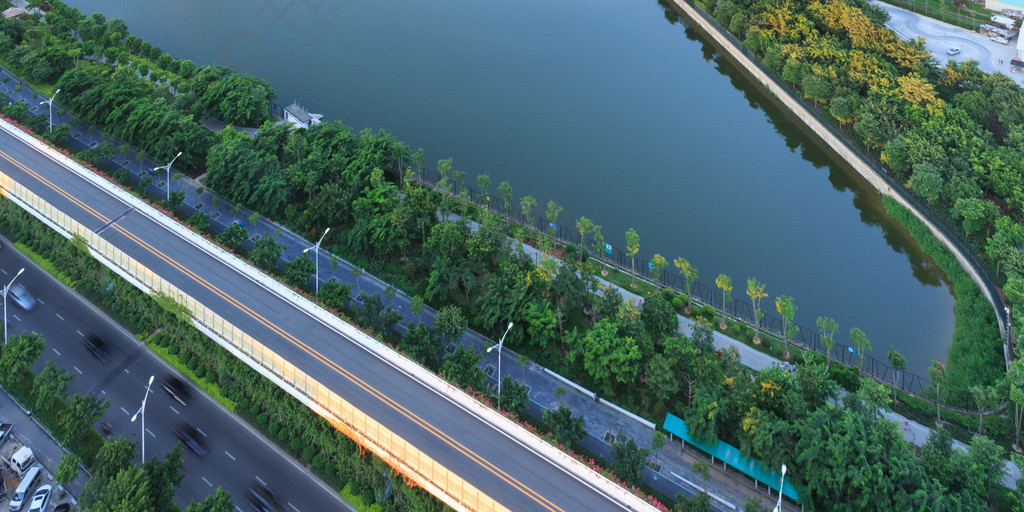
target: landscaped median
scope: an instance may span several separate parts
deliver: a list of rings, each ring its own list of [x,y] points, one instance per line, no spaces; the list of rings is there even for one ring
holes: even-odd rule
[[[602,493],[637,510],[652,507],[630,492],[595,472],[570,456],[556,449],[511,421],[472,398],[468,395],[350,325],[335,317],[246,263],[161,214],[148,204],[118,188],[64,156],[43,145],[33,138],[3,122],[3,129],[37,147],[51,159],[123,201],[197,248],[216,258],[228,262],[248,278],[281,297],[301,307],[304,311],[339,333],[347,336],[382,361],[413,377],[468,412],[497,428],[510,438],[571,473]],[[101,256],[112,269],[135,282],[136,286],[159,292],[166,292],[178,301],[192,307],[198,306],[151,273],[133,276],[124,275],[125,270],[102,253],[117,249],[91,247],[94,256]],[[223,342],[230,339],[234,342],[245,336],[232,327],[230,335],[217,333]],[[65,227],[57,228],[66,236],[77,233],[87,237],[91,232]],[[199,323],[209,325],[209,312],[192,311]],[[303,400],[307,393],[291,384],[293,395]],[[285,379],[293,378],[295,374],[289,371]],[[45,220],[52,225],[56,222],[52,217]],[[260,365],[256,365],[257,371],[266,370]],[[304,387],[310,389],[308,382]]]

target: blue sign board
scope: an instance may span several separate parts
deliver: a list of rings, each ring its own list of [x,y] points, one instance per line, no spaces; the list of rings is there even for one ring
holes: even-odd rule
[[[605,247],[605,249],[608,254],[612,254],[613,252],[613,248],[611,244],[607,244],[606,242]]]

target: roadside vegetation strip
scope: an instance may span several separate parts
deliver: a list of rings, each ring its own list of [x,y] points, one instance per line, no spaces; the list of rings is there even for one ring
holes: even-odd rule
[[[74,289],[76,282],[59,270],[47,259],[39,255],[20,242],[15,242],[15,246],[38,265],[62,282],[68,287]]]

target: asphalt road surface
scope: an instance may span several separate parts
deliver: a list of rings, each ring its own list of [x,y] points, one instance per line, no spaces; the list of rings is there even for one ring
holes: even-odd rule
[[[40,301],[32,311],[25,311],[10,302],[7,306],[12,336],[29,330],[42,334],[47,347],[33,370],[40,371],[47,359],[76,376],[69,384],[69,393],[94,393],[111,401],[104,419],[112,425],[112,436],[125,435],[141,441],[141,420],[131,423],[130,418],[140,407],[149,376],[156,376],[146,407],[146,458],[161,457],[172,449],[178,441],[171,431],[181,421],[195,425],[205,437],[209,453],[202,457],[186,449],[184,459],[185,477],[175,496],[176,503],[184,509],[192,501],[200,501],[220,487],[230,492],[239,510],[250,510],[246,497],[246,489],[261,480],[278,494],[289,511],[310,512],[329,510],[354,510],[333,491],[246,424],[189,383],[194,398],[184,407],[160,388],[161,379],[169,375],[177,375],[174,369],[146,348],[121,326],[33,263],[6,240],[0,239],[0,287],[5,286],[21,267],[26,269],[16,280]],[[88,352],[82,341],[85,334],[97,334],[113,349],[108,363],[102,363]]]
[[[72,217],[225,318],[357,407],[500,503],[513,510],[575,511],[580,510],[617,510],[621,507],[607,496],[538,455],[530,446],[520,444],[484,421],[358,346],[344,335],[317,321],[289,301],[254,283],[231,266],[206,253],[91,184],[5,132],[0,137],[0,169],[68,215]],[[131,351],[125,350],[125,358],[131,358]]]

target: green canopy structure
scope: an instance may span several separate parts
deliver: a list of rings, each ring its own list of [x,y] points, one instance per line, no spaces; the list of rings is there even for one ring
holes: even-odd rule
[[[713,443],[707,443],[691,437],[684,420],[669,413],[663,425],[664,429],[681,440],[703,451],[715,459],[719,459],[730,466],[773,489],[780,491],[779,484],[782,479],[782,475],[777,469],[768,467],[759,460],[747,456],[734,446],[716,439]],[[786,481],[781,491],[783,495],[794,501],[798,501],[798,493],[790,481]]]

